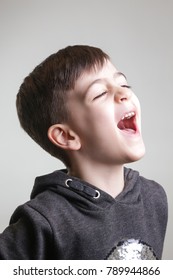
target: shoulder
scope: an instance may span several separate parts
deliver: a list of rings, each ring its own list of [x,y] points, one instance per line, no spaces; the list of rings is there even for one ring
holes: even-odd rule
[[[133,186],[131,187],[137,186],[137,189],[141,192],[146,195],[151,196],[155,195],[165,197],[166,199],[166,193],[164,189],[160,184],[153,180],[147,178],[143,176],[139,173],[139,171],[129,168],[125,168],[125,178],[129,185]]]
[[[142,191],[144,192],[148,192],[151,196],[151,194],[155,196],[161,196],[166,198],[166,196],[167,196],[163,186],[154,180],[148,179],[140,175],[139,174],[139,179],[141,183]]]
[[[28,201],[17,207],[12,216],[10,222],[10,224],[15,223],[20,220],[24,220],[28,221],[29,224],[41,224],[50,227],[48,219],[47,219],[43,209],[45,209],[41,206],[44,205],[46,206],[46,200],[43,202],[42,198],[41,200],[36,199],[38,200],[32,199]]]
[[[150,205],[154,205],[157,207],[162,207],[167,208],[167,196],[164,187],[160,184],[154,180],[150,179],[147,178],[143,176],[137,171],[130,168],[125,168],[125,175],[129,184],[131,184],[133,191],[135,190],[141,197],[144,203]]]
[[[143,197],[144,201],[145,200],[149,207],[155,206],[156,209],[159,210],[167,215],[168,209],[167,195],[163,186],[157,182],[153,180],[145,178],[145,177],[139,175],[139,179],[141,187],[141,193]]]
[[[19,206],[15,211],[12,217],[16,220],[20,219],[23,216],[36,223],[39,222],[43,223],[49,227],[51,227],[52,223],[54,223],[54,218],[57,217],[61,218],[61,214],[62,215],[65,208],[68,207],[69,202],[67,201],[65,197],[52,189],[48,189],[38,194],[33,198],[25,203]]]

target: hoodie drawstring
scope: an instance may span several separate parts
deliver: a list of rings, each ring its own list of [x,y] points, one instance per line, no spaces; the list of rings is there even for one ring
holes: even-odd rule
[[[73,189],[77,191],[80,191],[90,196],[95,199],[98,199],[100,197],[100,193],[99,191],[92,188],[88,186],[86,186],[80,183],[81,182],[73,181],[72,179],[68,179],[65,181],[65,185],[69,188]]]

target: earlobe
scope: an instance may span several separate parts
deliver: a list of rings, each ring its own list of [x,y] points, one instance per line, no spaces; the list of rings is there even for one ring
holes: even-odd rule
[[[77,134],[68,127],[68,125],[62,124],[54,124],[56,125],[52,125],[48,130],[48,137],[51,142],[61,148],[67,150],[79,150],[81,146],[80,139]]]

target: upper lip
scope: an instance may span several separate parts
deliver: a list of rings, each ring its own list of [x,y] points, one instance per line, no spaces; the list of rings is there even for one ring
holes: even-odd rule
[[[120,114],[119,121],[126,119],[124,118],[129,118],[137,115],[136,109],[135,108],[131,108],[131,109],[126,110]]]
[[[135,116],[136,114],[134,110],[130,111],[124,114],[122,118],[120,119],[122,120],[126,119],[130,119],[130,118]]]

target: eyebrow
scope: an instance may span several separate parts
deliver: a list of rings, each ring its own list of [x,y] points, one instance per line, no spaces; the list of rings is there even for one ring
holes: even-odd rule
[[[92,82],[88,87],[86,93],[88,92],[88,91],[92,86],[93,85],[96,83],[101,82],[105,80],[103,77],[103,79],[101,78],[99,79],[97,79]],[[121,76],[123,76],[127,81],[127,79],[124,73],[117,71],[119,72],[115,72],[113,76],[113,78],[117,78]]]
[[[116,78],[116,77],[123,76],[127,81],[127,78],[124,73],[120,72],[114,72],[116,73],[112,76]]]

